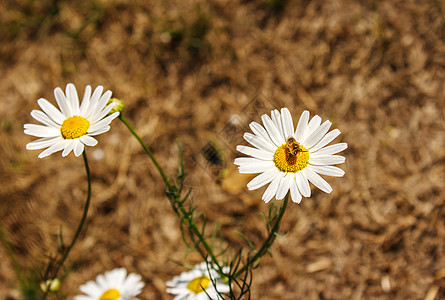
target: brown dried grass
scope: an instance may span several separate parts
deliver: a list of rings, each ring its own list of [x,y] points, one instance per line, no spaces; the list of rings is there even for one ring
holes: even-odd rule
[[[2,35],[0,63],[4,75],[0,83],[4,98],[0,105],[1,130],[0,217],[23,264],[28,266],[54,252],[57,232],[61,224],[65,237],[71,236],[80,217],[87,189],[82,160],[57,154],[42,160],[37,159],[37,152],[25,151],[25,144],[32,139],[22,133],[23,123],[33,122],[29,114],[41,96],[53,101],[52,89],[72,81],[81,90],[86,84],[103,85],[127,103],[126,116],[149,145],[169,174],[174,174],[177,160],[176,138],[183,145],[188,173],[187,184],[194,189],[195,203],[211,222],[219,221],[227,239],[235,248],[244,243],[233,231],[240,230],[258,244],[264,236],[264,228],[258,213],[268,208],[260,199],[261,192],[247,192],[243,187],[247,179],[238,177],[232,163],[234,151],[250,121],[256,120],[271,107],[289,107],[296,118],[304,108],[331,120],[343,133],[341,139],[349,144],[344,179],[328,179],[334,190],[329,196],[313,189],[313,196],[287,210],[281,229],[289,235],[277,240],[272,249],[273,259],[266,257],[255,272],[252,299],[444,299],[445,175],[445,39],[443,1],[284,1],[284,8],[273,8],[268,1],[182,1],[160,2],[135,1],[57,2],[59,12],[51,18],[49,0],[31,4],[19,1],[1,3]],[[168,259],[182,260],[185,249],[181,241],[178,223],[163,194],[162,183],[153,166],[121,123],[115,120],[111,132],[99,137],[100,143],[95,149],[88,149],[93,177],[93,197],[86,228],[68,260],[73,269],[62,289],[70,297],[76,294],[79,285],[105,271],[120,266],[141,274],[146,283],[141,299],[172,299],[165,292],[165,281],[183,270]],[[219,142],[229,169],[229,176],[221,182],[201,154],[209,139]],[[15,275],[4,249],[0,247],[0,298],[14,295]],[[192,252],[185,261],[191,264],[199,262],[199,257]],[[163,41],[165,31],[172,31],[173,40]]]

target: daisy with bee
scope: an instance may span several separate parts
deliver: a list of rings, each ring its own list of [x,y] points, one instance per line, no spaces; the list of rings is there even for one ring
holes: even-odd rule
[[[336,154],[348,148],[346,143],[339,143],[327,146],[341,133],[337,128],[329,132],[331,121],[322,122],[321,117],[316,116],[309,120],[309,111],[303,111],[296,127],[294,126],[291,114],[287,108],[282,108],[280,112],[276,109],[271,111],[271,115],[263,114],[262,119],[264,126],[254,121],[249,125],[253,133],[245,133],[243,138],[254,147],[240,145],[236,147],[238,151],[251,157],[242,157],[236,158],[234,163],[239,166],[239,173],[252,174],[261,173],[247,184],[248,190],[254,190],[269,184],[263,195],[262,199],[267,203],[274,198],[281,201],[289,191],[291,198],[295,203],[300,203],[303,197],[310,197],[311,193],[310,182],[326,193],[330,193],[333,188],[318,174],[339,177],[344,176],[344,171],[334,165],[344,163],[346,158]]]

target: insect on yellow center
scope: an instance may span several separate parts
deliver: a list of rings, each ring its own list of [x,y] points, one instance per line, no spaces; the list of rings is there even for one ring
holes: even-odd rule
[[[195,278],[188,283],[187,288],[188,289],[194,293],[197,294],[202,292],[209,286],[210,280],[208,277],[203,275],[203,276]]]
[[[291,153],[287,144],[283,144],[276,150],[273,157],[273,161],[278,169],[282,172],[290,172],[295,173],[305,168],[309,163],[309,154],[304,146],[299,144],[300,151],[296,151],[295,155]]]
[[[80,116],[74,116],[67,118],[62,124],[60,130],[63,138],[66,139],[75,139],[85,135],[90,126],[90,122],[85,118]]]
[[[116,289],[110,289],[106,291],[105,291],[99,299],[100,300],[117,300],[119,298],[120,294],[118,290]]]

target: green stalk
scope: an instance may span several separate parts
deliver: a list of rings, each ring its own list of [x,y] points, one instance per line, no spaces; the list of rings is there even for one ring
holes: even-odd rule
[[[200,232],[199,230],[194,223],[190,222],[187,218],[187,226],[192,229],[195,235],[197,235],[197,236],[209,255],[214,263],[216,264],[220,272],[222,273],[222,267],[220,266],[218,261],[212,249],[208,243],[207,242],[205,238]],[[180,208],[181,212],[184,216],[188,216],[189,214],[183,206],[182,205],[178,208]],[[201,251],[198,251],[201,255],[204,260],[206,260],[206,258]]]
[[[61,267],[62,267],[70,252],[76,242],[84,224],[86,219],[90,203],[91,195],[91,185],[90,170],[88,164],[86,153],[84,150],[83,154],[83,158],[85,166],[88,184],[88,192],[86,201],[82,217],[73,238],[70,245],[64,250],[63,255],[56,268],[54,274],[51,279],[52,279],[56,278]]]
[[[167,177],[152,153],[143,141],[135,131],[126,119],[121,112],[119,115],[119,118],[126,126],[139,142],[147,154],[148,154],[158,170],[164,181],[167,186],[169,186],[168,187],[170,191],[172,187]]]
[[[289,195],[289,193],[288,192],[285,198],[284,198],[282,206],[281,206],[279,214],[270,232],[268,237],[264,242],[262,246],[258,252],[250,259],[249,259],[248,263],[235,273],[233,277],[235,278],[245,271],[253,264],[263,256],[269,249],[273,243],[275,239],[279,229],[281,220],[284,214],[287,207]]]
[[[169,192],[174,193],[175,197],[174,201],[177,203],[177,196],[175,192],[177,190],[169,183],[168,179],[163,170],[155,158],[153,154],[147,146],[135,131],[126,119],[121,112],[119,118],[125,125],[135,137],[139,142],[145,151],[149,156],[158,170],[163,180],[167,186]],[[187,226],[192,229],[194,233],[199,239],[211,258],[213,262],[217,265],[220,270],[222,270],[217,260],[217,259],[210,246],[207,242],[205,238],[200,232],[194,223],[190,222],[188,218],[189,214],[185,208],[181,205],[179,205],[180,213],[184,216],[183,221],[185,221]],[[203,257],[204,261],[207,258]]]

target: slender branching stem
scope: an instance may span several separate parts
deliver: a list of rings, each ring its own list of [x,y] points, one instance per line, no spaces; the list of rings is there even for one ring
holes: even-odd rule
[[[201,233],[200,231],[194,223],[189,220],[191,219],[188,218],[189,214],[185,208],[182,205],[178,208],[180,208],[182,215],[187,219],[183,220],[187,223],[186,224],[193,232],[198,238],[199,240],[206,250],[211,259],[214,264],[216,264],[220,272],[222,272],[222,265],[221,267],[218,261],[218,260],[211,247],[204,236],[204,233]],[[199,251],[203,259],[206,260],[206,258],[201,251]]]
[[[264,242],[262,246],[251,259],[250,257],[249,261],[242,268],[235,273],[233,277],[235,278],[241,274],[249,268],[261,258],[269,249],[273,243],[275,239],[279,229],[281,220],[285,212],[288,202],[289,192],[284,199],[280,208],[279,214],[273,225],[268,237]]]
[[[166,195],[173,198],[172,201],[179,204],[179,210],[174,210],[178,215],[198,238],[212,260],[218,267],[222,272],[222,268],[219,264],[217,258],[213,251],[211,247],[207,242],[204,236],[197,227],[190,219],[190,214],[184,207],[180,202],[180,195],[178,195],[178,191],[169,181],[165,173],[148,147],[141,138],[135,131],[123,115],[124,114],[120,113],[119,118],[125,125],[135,137],[139,142],[145,151],[147,153],[158,170],[161,176],[167,187],[167,193],[171,193],[174,195]],[[201,251],[199,251],[204,260],[206,259]]]
[[[177,184],[172,184],[148,147],[141,138],[135,131],[126,119],[121,113],[119,118],[136,138],[149,156],[159,172],[166,185],[166,192],[174,211],[189,230],[190,237],[196,249],[205,261],[210,258],[217,267],[219,272],[223,273],[222,268],[218,261],[217,257],[214,253],[211,247],[207,241],[204,234],[193,221],[193,212],[188,210],[184,207],[182,197],[181,199],[182,183],[181,181],[179,190]],[[279,229],[281,220],[287,207],[289,195],[289,192],[283,201],[279,211],[278,216],[271,221],[271,229],[267,238],[264,242],[259,250],[253,256],[249,258],[244,266],[233,275],[234,279],[244,272],[249,271],[255,263],[256,264],[263,255],[268,252],[275,239]],[[199,249],[199,243],[203,246],[207,253],[204,253],[200,247]],[[183,166],[182,155],[181,157],[181,166]],[[181,173],[184,170],[180,169]]]

